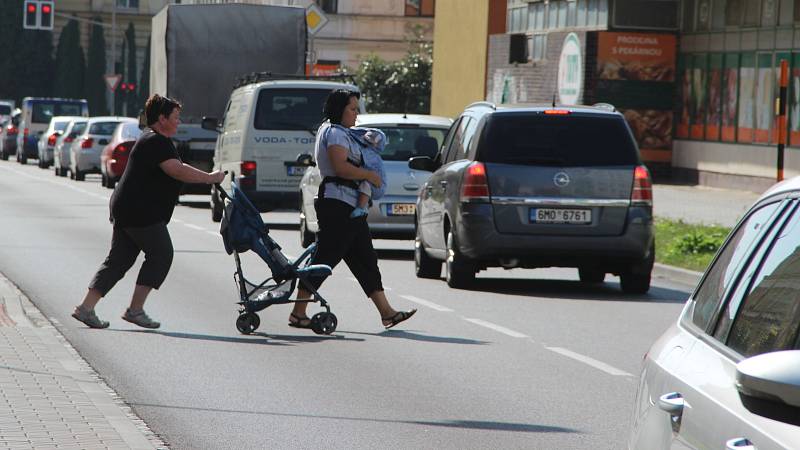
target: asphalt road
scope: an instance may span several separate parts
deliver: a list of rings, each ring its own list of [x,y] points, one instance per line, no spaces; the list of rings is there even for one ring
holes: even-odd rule
[[[598,287],[579,284],[575,269],[499,270],[482,271],[473,290],[452,290],[443,281],[415,279],[410,241],[376,241],[388,296],[397,308],[420,308],[416,317],[391,331],[384,331],[376,312],[343,265],[321,288],[339,319],[339,329],[329,337],[287,327],[288,305],[263,310],[260,330],[251,336],[239,335],[234,326],[237,313],[233,258],[226,253],[206,205],[200,201],[178,206],[170,228],[176,252],[172,270],[164,286],[152,295],[146,309],[163,324],[161,330],[144,331],[120,319],[131,293],[139,263],[98,306],[99,317],[112,321],[108,330],[90,330],[69,316],[108,250],[112,230],[107,220],[109,191],[94,176],[81,183],[53,176],[51,171],[0,160],[0,270],[29,296],[96,370],[173,449],[311,448],[384,449],[438,448],[612,449],[625,447],[641,358],[657,336],[677,317],[690,287],[657,279],[648,296],[623,296],[614,276]],[[266,213],[265,220],[273,226],[272,235],[292,257],[300,253],[296,212]],[[242,261],[248,278],[261,280],[267,276],[267,265],[247,253]]]

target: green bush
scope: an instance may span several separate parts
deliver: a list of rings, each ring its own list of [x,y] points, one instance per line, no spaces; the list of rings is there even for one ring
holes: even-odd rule
[[[682,253],[688,254],[715,253],[720,247],[724,241],[725,237],[722,233],[716,232],[702,232],[696,229],[689,232],[689,233],[679,238],[675,244],[675,249]]]

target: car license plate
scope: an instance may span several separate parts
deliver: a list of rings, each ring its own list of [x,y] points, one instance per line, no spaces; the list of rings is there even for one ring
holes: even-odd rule
[[[415,214],[415,204],[411,203],[397,203],[393,204],[389,204],[388,211],[389,215],[411,215]]]
[[[570,224],[587,224],[591,223],[591,209],[567,209],[545,208],[530,208],[530,223],[560,224],[563,223]]]
[[[290,176],[301,176],[305,173],[306,167],[304,166],[287,166],[287,174]]]

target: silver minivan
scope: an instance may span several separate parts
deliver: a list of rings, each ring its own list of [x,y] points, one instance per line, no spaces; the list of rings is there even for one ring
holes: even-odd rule
[[[86,173],[101,173],[100,158],[102,150],[109,142],[114,131],[119,123],[124,122],[138,123],[137,119],[125,117],[109,116],[107,117],[94,117],[89,119],[83,133],[76,137],[71,147],[69,165],[70,177],[77,181],[84,181]]]
[[[639,381],[628,445],[629,449],[692,449],[767,450],[800,448],[800,249],[800,178],[794,178],[773,187],[760,198],[732,231],[687,302],[679,318],[653,345],[645,355]]]

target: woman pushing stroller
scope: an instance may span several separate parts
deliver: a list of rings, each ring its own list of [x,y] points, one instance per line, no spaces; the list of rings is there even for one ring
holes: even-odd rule
[[[355,124],[358,113],[359,93],[341,89],[333,91],[328,97],[323,110],[327,121],[320,126],[316,135],[315,158],[323,180],[320,186],[315,206],[320,228],[317,251],[310,264],[324,264],[333,268],[343,259],[365,293],[373,302],[379,313],[384,327],[389,329],[413,316],[417,310],[397,311],[391,306],[385,295],[377,262],[377,256],[373,247],[365,213],[365,199],[362,194],[375,196],[375,190],[384,188],[380,173],[361,167],[365,161],[358,140],[349,131]],[[311,320],[306,314],[307,302],[301,301],[311,299],[310,291],[302,284],[298,289],[298,300],[289,316],[289,325],[298,328],[311,328]],[[359,188],[359,182],[364,180],[372,184],[372,189]],[[374,135],[368,135],[365,140],[374,145],[379,142]],[[323,280],[315,278],[314,287],[318,289]]]

